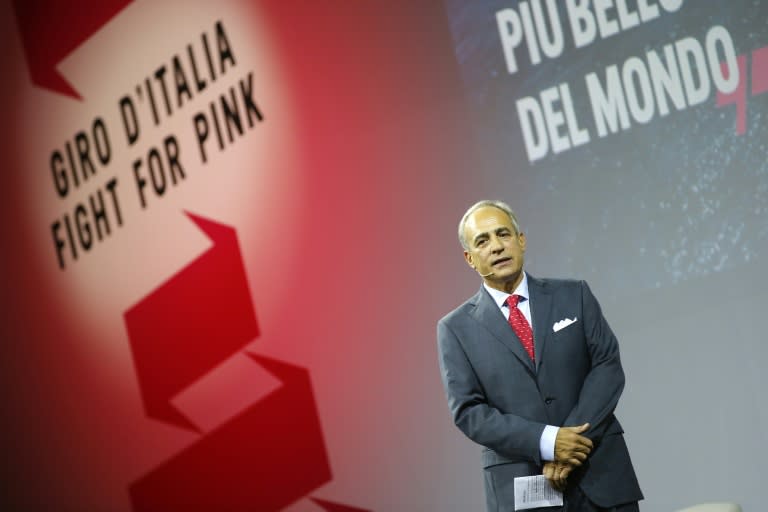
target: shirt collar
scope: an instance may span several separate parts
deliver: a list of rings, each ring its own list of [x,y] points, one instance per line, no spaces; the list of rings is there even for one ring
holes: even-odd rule
[[[510,294],[490,287],[485,282],[483,285],[499,308],[506,306],[505,303]],[[523,271],[523,277],[521,281],[511,295],[519,295],[527,300],[529,299],[527,274]]]

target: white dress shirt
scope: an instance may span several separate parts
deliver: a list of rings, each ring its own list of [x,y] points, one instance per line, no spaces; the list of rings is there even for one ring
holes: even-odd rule
[[[560,427],[546,425],[540,439],[540,455],[543,461],[554,461],[554,453],[555,441]],[[528,323],[532,326],[528,285],[527,274],[523,272],[523,278],[511,295],[519,295],[521,298],[518,303],[517,307],[522,312]],[[484,282],[485,288],[499,308],[500,311],[507,321],[510,313],[509,307],[506,302],[510,294],[490,287]]]

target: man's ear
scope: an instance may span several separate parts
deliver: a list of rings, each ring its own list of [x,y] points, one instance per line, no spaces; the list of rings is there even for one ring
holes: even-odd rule
[[[524,252],[526,248],[526,238],[524,233],[520,232],[518,235],[518,242],[520,246],[522,251]]]
[[[475,265],[474,265],[472,256],[470,252],[465,250],[463,254],[466,262],[471,268],[475,269]]]

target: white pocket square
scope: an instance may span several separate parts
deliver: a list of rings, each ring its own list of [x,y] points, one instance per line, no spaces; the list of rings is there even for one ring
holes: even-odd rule
[[[557,332],[570,325],[576,322],[577,321],[577,317],[572,318],[574,319],[565,318],[553,324],[553,332]]]

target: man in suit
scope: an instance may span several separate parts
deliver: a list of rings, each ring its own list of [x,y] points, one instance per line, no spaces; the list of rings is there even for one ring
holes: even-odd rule
[[[514,511],[514,477],[544,474],[564,496],[564,512],[616,511],[636,512],[642,496],[624,439],[621,425],[613,414],[625,383],[617,342],[586,282],[535,278],[523,272],[526,240],[510,207],[501,201],[480,201],[468,209],[458,227],[466,261],[484,280],[479,292],[438,322],[437,337],[441,375],[454,422],[465,435],[484,447],[482,454],[487,511]]]

